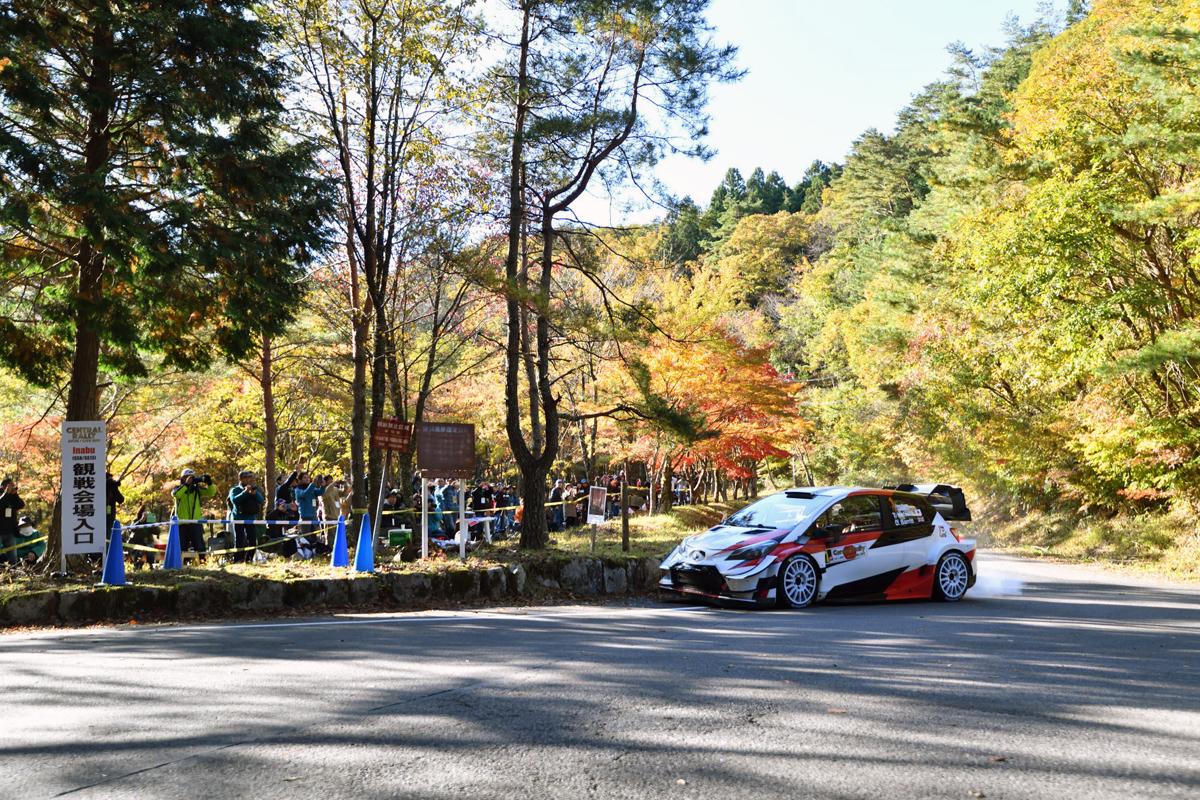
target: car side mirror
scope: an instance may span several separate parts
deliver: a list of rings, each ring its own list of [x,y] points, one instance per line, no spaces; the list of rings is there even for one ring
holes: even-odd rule
[[[839,523],[835,523],[820,527],[814,528],[814,536],[817,538],[835,540],[841,536],[845,532],[847,525]]]

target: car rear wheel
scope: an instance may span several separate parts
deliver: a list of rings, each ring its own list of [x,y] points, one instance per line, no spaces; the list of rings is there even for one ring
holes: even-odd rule
[[[802,555],[796,555],[784,562],[780,569],[778,577],[777,599],[779,606],[793,608],[804,608],[812,605],[816,600],[819,581],[817,569],[812,560]]]
[[[938,563],[935,575],[934,588],[934,598],[948,602],[956,602],[964,596],[968,588],[970,569],[964,556],[957,552],[951,552],[944,555]]]

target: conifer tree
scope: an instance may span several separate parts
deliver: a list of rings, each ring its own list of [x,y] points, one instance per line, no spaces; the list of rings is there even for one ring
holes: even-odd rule
[[[37,384],[67,386],[66,419],[95,418],[99,372],[125,377],[145,374],[144,354],[160,351],[167,365],[198,369],[220,355],[243,356],[262,335],[280,332],[301,299],[300,269],[320,244],[330,193],[316,174],[310,145],[281,137],[285,73],[265,55],[270,29],[254,16],[251,2],[77,0],[55,3],[15,0],[0,5],[0,187],[0,360]]]

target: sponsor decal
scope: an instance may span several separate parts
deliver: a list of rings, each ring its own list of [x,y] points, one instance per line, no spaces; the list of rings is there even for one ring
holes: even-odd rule
[[[857,545],[848,545],[836,547],[826,550],[825,557],[827,566],[854,560],[856,558],[865,554],[868,544],[859,544]]]

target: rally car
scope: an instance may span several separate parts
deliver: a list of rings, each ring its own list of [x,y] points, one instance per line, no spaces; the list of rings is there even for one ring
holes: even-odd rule
[[[771,605],[800,608],[828,598],[904,599],[933,598],[952,602],[961,599],[976,580],[974,540],[962,539],[925,497],[914,493],[858,487],[806,487],[779,492],[753,503],[702,534],[685,539],[661,564],[660,589],[673,595],[762,606]]]

